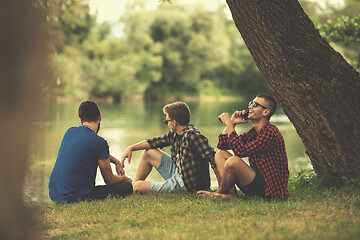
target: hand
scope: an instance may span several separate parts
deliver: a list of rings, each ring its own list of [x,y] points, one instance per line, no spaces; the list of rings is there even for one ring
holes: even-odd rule
[[[227,113],[222,113],[222,114],[218,116],[219,121],[223,123],[225,125],[226,125],[232,122],[230,118],[230,115]]]
[[[132,179],[126,176],[123,176],[124,180],[124,182],[127,182],[132,183]]]
[[[120,161],[115,157],[111,155],[110,156],[110,162],[114,164],[115,164],[116,168],[116,171],[118,175],[125,175],[125,172]]]
[[[245,110],[241,111],[235,111],[231,117],[231,121],[235,124],[234,125],[238,124],[247,123],[249,120],[248,119],[246,120],[243,119],[246,112]]]
[[[128,163],[130,164],[131,163],[132,151],[130,147],[128,147],[125,151],[121,158],[121,165],[124,169],[125,167],[124,163],[126,158],[128,159]]]
[[[116,171],[118,175],[120,175],[125,176],[125,172],[122,165],[120,161],[116,163]]]

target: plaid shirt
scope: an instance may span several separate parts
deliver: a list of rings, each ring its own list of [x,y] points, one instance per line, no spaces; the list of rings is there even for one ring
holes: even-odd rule
[[[264,125],[258,134],[253,127],[250,131],[238,136],[235,131],[228,135],[220,135],[219,138],[218,148],[224,150],[233,149],[234,154],[239,157],[249,157],[249,161],[250,165],[253,169],[257,169],[266,182],[265,191],[265,197],[272,199],[285,199],[288,195],[287,185],[289,176],[287,155],[286,154],[284,141],[282,136],[277,127],[269,123]]]
[[[215,154],[215,150],[208,144],[208,139],[200,133],[200,131],[191,124],[187,124],[180,134],[170,132],[161,136],[151,138],[147,140],[151,148],[162,148],[171,145],[171,157],[175,164],[178,156],[179,158],[180,172],[181,172],[183,181],[185,186],[188,191],[195,191],[210,188],[209,161],[212,168],[216,167],[214,158]]]

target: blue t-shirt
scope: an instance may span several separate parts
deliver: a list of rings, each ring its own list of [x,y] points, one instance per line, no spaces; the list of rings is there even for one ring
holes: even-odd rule
[[[56,203],[77,201],[86,197],[95,185],[95,180],[98,164],[98,160],[109,158],[109,147],[106,140],[99,136],[92,130],[85,126],[69,128],[65,133],[59,149],[56,161],[49,180],[49,195],[52,201],[56,202]]]

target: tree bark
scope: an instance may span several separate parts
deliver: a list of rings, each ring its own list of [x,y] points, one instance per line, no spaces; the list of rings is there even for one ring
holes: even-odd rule
[[[309,18],[305,13],[297,0],[226,0],[230,9],[236,26],[240,32],[257,66],[262,73],[270,89],[297,131],[302,140],[315,171],[326,179],[328,183],[341,184],[344,177],[350,179],[360,177],[360,146],[360,77],[358,72],[344,60],[342,56],[334,50],[330,46],[320,35]]]
[[[41,106],[38,101],[44,78],[46,45],[44,41],[44,34],[41,30],[39,18],[40,12],[36,11],[34,1],[28,0],[0,1],[0,28],[2,34],[0,40],[0,108],[1,117],[0,132],[1,132],[0,147],[0,239],[31,239],[36,237],[31,232],[32,219],[30,209],[23,203],[23,183],[27,167],[27,161],[30,155],[31,134],[34,133],[33,122],[37,117]]]

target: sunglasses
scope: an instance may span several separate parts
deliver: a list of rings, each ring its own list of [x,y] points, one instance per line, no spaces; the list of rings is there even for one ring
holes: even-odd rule
[[[175,119],[168,119],[170,120],[165,119],[164,121],[163,119],[163,123],[166,125],[168,125],[168,122],[173,120]]]
[[[258,106],[260,106],[264,108],[264,109],[268,109],[268,108],[254,101],[250,101],[248,106],[250,107],[252,104],[254,109],[255,108]]]

